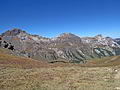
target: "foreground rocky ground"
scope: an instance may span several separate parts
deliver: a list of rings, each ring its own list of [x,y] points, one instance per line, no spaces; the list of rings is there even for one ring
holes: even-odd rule
[[[53,64],[45,62],[33,60],[33,59],[22,58],[17,56],[7,55],[9,54],[4,54],[0,53],[0,90],[119,90],[120,88],[120,56],[114,57],[105,58],[101,60],[94,60],[90,61],[86,64],[81,64],[61,63],[53,63]],[[114,64],[109,64],[112,63]]]

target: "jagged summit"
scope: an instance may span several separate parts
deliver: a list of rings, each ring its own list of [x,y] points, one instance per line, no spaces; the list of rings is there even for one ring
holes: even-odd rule
[[[60,37],[70,37],[77,36],[71,33],[63,33],[58,36]]]
[[[21,33],[27,34],[27,32],[20,29],[14,28],[14,29],[6,31],[7,32],[2,33],[2,36],[15,36],[20,34]]]
[[[64,33],[60,34],[57,38],[62,39],[72,39],[70,40],[75,39],[80,39],[80,37],[74,34],[70,33]]]

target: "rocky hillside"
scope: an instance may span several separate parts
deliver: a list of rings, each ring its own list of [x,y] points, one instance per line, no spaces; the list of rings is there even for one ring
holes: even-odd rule
[[[116,38],[115,40],[119,45],[120,43],[120,38]]]
[[[96,58],[100,58],[109,56],[113,56],[120,55],[120,40],[117,39],[115,40],[109,37],[103,37],[102,35],[98,35],[94,37],[80,37],[70,33],[64,33],[57,37],[53,38],[46,38],[41,36],[29,34],[26,32],[19,29],[12,29],[14,30],[9,30],[1,34],[0,39],[0,47],[5,48],[7,48],[11,50],[17,55],[31,58],[39,60],[56,60],[61,59],[68,60],[71,62],[86,62],[86,60]]]

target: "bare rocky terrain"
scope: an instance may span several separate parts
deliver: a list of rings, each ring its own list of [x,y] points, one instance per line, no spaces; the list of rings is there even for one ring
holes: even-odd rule
[[[1,34],[0,39],[1,39],[0,43],[0,47],[3,48],[7,48],[11,50],[12,50],[15,55],[22,56],[38,60],[50,61],[57,60],[65,60],[71,62],[81,63],[85,63],[88,60],[96,58],[101,58],[105,57],[114,56],[120,55],[120,46],[119,39],[113,39],[109,37],[105,37],[101,35],[98,35],[94,37],[80,37],[70,33],[64,33],[54,38],[47,38],[37,35],[28,34],[28,33],[22,30],[18,29],[12,29],[14,30],[9,30]]]

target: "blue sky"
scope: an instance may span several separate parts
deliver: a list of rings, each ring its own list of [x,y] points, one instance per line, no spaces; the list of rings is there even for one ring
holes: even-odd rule
[[[55,36],[65,32],[70,33],[76,34],[80,36],[94,36],[98,34],[102,34],[105,36],[110,36],[114,38],[119,37],[120,37],[120,0],[0,0],[0,33],[1,33],[9,29],[16,28],[20,28],[25,30],[29,32],[29,33],[38,34],[42,36],[51,37],[55,37]]]

